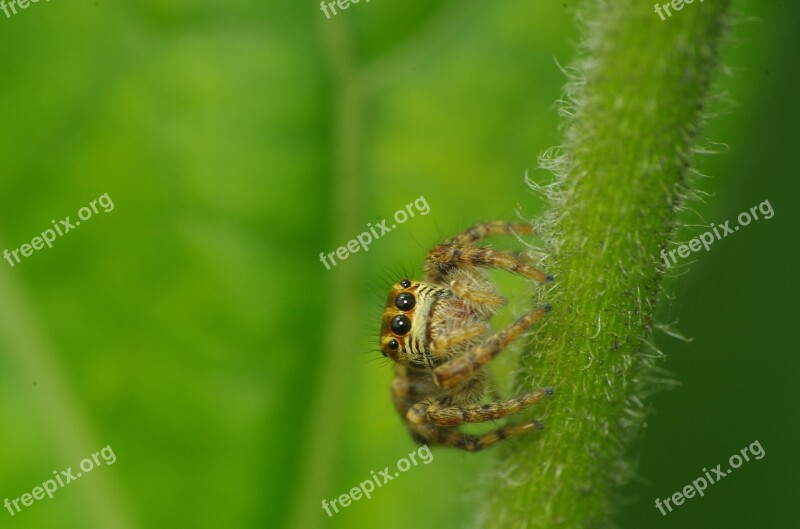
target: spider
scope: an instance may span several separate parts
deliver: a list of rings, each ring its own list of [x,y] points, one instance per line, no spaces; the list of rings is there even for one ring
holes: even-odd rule
[[[474,452],[495,444],[500,441],[544,428],[537,420],[509,425],[478,435],[465,434],[457,426],[503,418],[526,408],[553,394],[552,389],[546,388],[507,400],[480,404],[486,393],[498,398],[490,386],[487,374],[480,369],[550,310],[548,303],[527,313],[505,328],[493,334],[489,319],[508,302],[489,280],[483,268],[503,269],[540,282],[550,282],[553,278],[513,254],[475,245],[487,236],[532,233],[534,229],[528,224],[496,221],[476,225],[433,248],[425,259],[425,281],[403,279],[391,287],[382,319],[380,342],[382,354],[394,360],[393,402],[414,439],[421,444],[442,444]]]

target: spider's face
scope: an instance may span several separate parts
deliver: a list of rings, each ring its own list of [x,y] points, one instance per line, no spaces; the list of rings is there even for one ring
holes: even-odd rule
[[[383,315],[380,337],[381,350],[383,354],[402,364],[419,367],[432,366],[433,359],[429,351],[431,313],[436,301],[448,292],[443,288],[429,284],[404,279],[392,286]]]

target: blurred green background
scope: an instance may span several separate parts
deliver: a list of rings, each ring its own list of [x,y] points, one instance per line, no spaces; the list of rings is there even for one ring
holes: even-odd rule
[[[435,528],[468,526],[473,518],[481,479],[492,456],[434,449],[434,463],[417,467],[329,519],[321,506],[415,449],[389,400],[390,369],[374,346],[387,284],[406,271],[419,273],[426,248],[477,221],[539,215],[546,205],[523,185],[525,170],[542,183],[550,176],[535,168],[538,153],[560,142],[555,105],[579,34],[573,19],[577,2],[363,1],[328,21],[315,2],[194,1],[82,2],[37,2],[10,18],[0,13],[0,249],[18,247],[106,192],[115,204],[13,268],[0,260],[0,500],[19,496],[109,444],[118,458],[13,516],[0,507],[0,527],[33,528]],[[796,267],[797,183],[798,5],[787,1],[741,1],[716,88],[720,113],[707,127],[707,138],[731,146],[727,153],[697,160],[709,198],[686,219],[693,224],[722,222],[768,198],[776,213],[715,245],[668,283],[671,296],[660,307],[661,319],[694,340],[688,344],[659,332],[655,339],[669,357],[662,365],[683,385],[657,394],[644,437],[631,451],[640,462],[638,479],[625,489],[620,518],[622,527],[794,527],[793,494],[797,490],[796,345],[790,338],[798,288]],[[666,497],[756,439],[767,453],[664,518],[653,506],[655,497]],[[329,252],[421,195],[430,203],[430,214],[416,217],[329,271],[319,262],[319,252]]]

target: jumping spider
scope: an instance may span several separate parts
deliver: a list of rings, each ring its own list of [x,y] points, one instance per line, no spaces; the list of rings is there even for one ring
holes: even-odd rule
[[[539,421],[523,422],[502,427],[481,435],[466,434],[456,427],[465,423],[476,423],[502,418],[526,408],[552,394],[552,389],[546,388],[504,401],[481,404],[482,397],[490,390],[487,374],[480,369],[550,310],[547,304],[527,313],[506,328],[494,333],[488,320],[508,302],[496,289],[481,268],[495,268],[510,271],[540,282],[549,282],[553,278],[514,255],[474,244],[487,236],[532,233],[532,226],[523,223],[489,222],[477,225],[433,248],[426,257],[425,281],[418,282],[404,279],[392,286],[383,315],[380,337],[381,352],[395,362],[395,376],[392,384],[393,402],[416,442],[447,445],[470,451],[481,450],[502,440],[543,428]]]

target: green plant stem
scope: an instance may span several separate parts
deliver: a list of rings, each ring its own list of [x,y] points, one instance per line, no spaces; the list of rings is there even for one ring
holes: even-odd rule
[[[544,158],[544,165],[554,170],[559,180],[551,193],[552,211],[541,227],[549,251],[544,267],[556,276],[556,283],[541,296],[554,307],[521,360],[516,389],[520,393],[544,386],[554,387],[557,395],[544,407],[531,412],[531,416],[541,415],[546,431],[510,442],[498,450],[495,473],[485,482],[486,498],[479,516],[481,528],[590,528],[611,526],[615,490],[630,472],[624,453],[625,445],[639,429],[644,412],[642,400],[653,358],[644,344],[650,337],[654,308],[664,271],[660,253],[676,228],[678,211],[688,190],[686,180],[711,79],[718,65],[717,47],[725,31],[729,1],[719,0],[689,4],[662,22],[650,3],[631,0],[598,1],[587,3],[585,44],[566,90],[564,145],[556,157]]]

